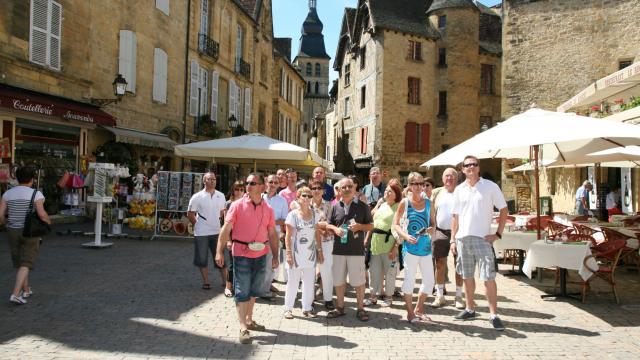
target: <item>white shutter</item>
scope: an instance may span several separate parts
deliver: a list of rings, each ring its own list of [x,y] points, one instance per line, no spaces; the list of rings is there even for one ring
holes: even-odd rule
[[[235,83],[232,79],[229,83],[229,117],[234,116],[237,118],[236,113],[236,85]]]
[[[218,121],[218,99],[219,73],[215,70],[212,75],[211,87],[212,91],[211,92],[211,119],[214,123]]]
[[[31,0],[30,33],[30,61],[42,65],[47,65],[47,57],[48,19],[48,0]]]
[[[127,91],[135,93],[136,85],[136,36],[134,32],[127,30],[120,30],[120,45],[119,68],[119,73],[124,77],[127,82]]]
[[[200,34],[208,35],[208,30],[209,10],[209,1],[207,0],[201,0],[200,17]]]
[[[199,83],[198,79],[199,75],[199,66],[196,61],[192,61],[190,67],[190,92],[189,115],[192,116],[197,116],[198,108],[198,93]]]
[[[208,71],[202,67],[200,68],[199,77],[200,99],[200,116],[205,115],[209,109],[208,106]]]
[[[154,48],[154,62],[153,85],[153,100],[166,104],[167,100],[167,54],[163,50],[159,48]]]
[[[244,122],[245,124],[244,127],[248,132],[251,126],[251,106],[252,108],[251,99],[251,88],[247,88],[245,89],[244,100]]]
[[[236,62],[235,66],[236,72],[240,72],[240,59],[242,58],[243,48],[243,39],[244,35],[243,33],[243,29],[239,23],[237,26],[236,51]]]
[[[156,0],[156,8],[162,12],[166,15],[169,16],[170,12],[170,7],[169,0]]]
[[[244,128],[243,107],[242,98],[243,92],[241,87],[236,85],[235,90],[236,88],[235,103],[235,113],[240,125],[241,124]]]
[[[50,18],[49,47],[49,58],[48,65],[56,70],[60,70],[60,61],[61,39],[61,33],[62,9],[61,5],[56,2],[52,1],[51,4]]]

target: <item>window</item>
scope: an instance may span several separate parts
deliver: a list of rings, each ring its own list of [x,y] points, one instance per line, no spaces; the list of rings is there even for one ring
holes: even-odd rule
[[[350,64],[345,64],[344,67],[344,85],[345,87],[350,85]]]
[[[345,97],[344,100],[344,109],[343,116],[345,117],[349,117],[351,114],[351,110],[350,97]]]
[[[447,92],[445,91],[440,91],[439,94],[439,107],[438,116],[441,117],[446,117],[447,113]]]
[[[190,95],[189,114],[192,116],[197,116],[207,114],[208,108],[208,104],[207,100],[208,96],[208,71],[200,66],[197,61],[192,61],[190,68]]]
[[[166,104],[167,100],[167,64],[168,60],[166,52],[159,48],[154,48],[154,58],[153,81],[152,99],[161,103]]]
[[[440,15],[438,18],[438,28],[441,29],[445,28],[446,27],[447,19],[446,15]]]
[[[166,15],[169,16],[170,7],[169,0],[156,0],[156,8],[162,12]]]
[[[366,45],[360,49],[360,69],[364,69],[366,65]]]
[[[416,61],[422,61],[422,51],[421,42],[409,40],[409,59]]]
[[[284,99],[285,89],[285,72],[284,68],[281,68],[280,71],[280,78],[279,76],[280,82],[280,97],[283,97]]]
[[[307,63],[306,66],[306,75],[311,76],[312,74],[312,65],[311,63]]]
[[[319,83],[317,82],[315,82],[315,94],[318,94],[319,92]]]
[[[425,154],[429,153],[430,141],[430,124],[420,124],[413,122],[407,122],[405,125],[405,153],[421,153]]]
[[[204,35],[208,35],[209,33],[209,0],[201,0],[200,7],[200,26],[199,33]]]
[[[119,56],[118,60],[119,64],[119,72],[124,77],[127,82],[127,91],[135,93],[136,87],[136,35],[134,32],[127,30],[120,30],[119,49]]]
[[[252,88],[245,88],[244,91],[244,124],[243,126],[245,130],[249,131],[251,128],[251,112],[252,108],[251,93]]]
[[[316,63],[315,66],[315,75],[316,77],[320,77],[321,75],[321,65],[318,63]]]
[[[237,26],[236,51],[236,72],[240,72],[240,62],[243,58],[244,42],[244,29],[239,23]]]
[[[30,39],[29,43],[30,57],[31,62],[57,70],[61,67],[60,61],[62,8],[60,4],[51,0],[31,0],[30,29]]]
[[[219,84],[219,73],[215,70],[212,75],[211,88],[212,89],[211,94],[211,112],[210,117],[211,121],[215,124],[218,120],[219,102],[219,90],[218,92]]]
[[[286,98],[287,102],[291,104],[293,103],[292,99],[293,93],[293,79],[288,76],[287,77],[287,81]]]
[[[367,152],[367,143],[368,139],[367,138],[368,128],[369,127],[365,126],[364,127],[360,129],[359,133],[360,143],[359,141],[359,146],[360,154],[366,154]]]
[[[631,65],[632,65],[633,61],[631,60],[621,60],[623,61],[619,61],[619,70],[623,69]]]
[[[479,131],[483,131],[487,130],[492,127],[492,120],[491,116],[480,116],[479,125]]]
[[[362,86],[360,90],[360,108],[363,109],[366,107],[366,85],[364,86]]]
[[[494,65],[481,64],[481,68],[480,91],[481,94],[494,94]]]
[[[264,55],[261,56],[260,76],[260,81],[264,84],[266,85],[267,81],[267,73],[268,75],[267,66],[267,57]]]
[[[420,104],[420,80],[419,78],[409,77],[408,80],[408,103],[411,104]]]
[[[446,57],[446,49],[444,48],[439,48],[438,51],[438,66],[441,67],[445,67],[447,66]]]
[[[311,83],[309,80],[307,83],[307,93],[310,94],[311,92]]]

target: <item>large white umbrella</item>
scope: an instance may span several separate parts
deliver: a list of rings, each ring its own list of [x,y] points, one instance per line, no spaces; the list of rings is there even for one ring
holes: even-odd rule
[[[187,158],[213,160],[217,163],[244,163],[257,164],[272,164],[298,166],[324,166],[324,161],[320,156],[310,150],[256,133],[242,136],[197,142],[174,146],[175,155]]]

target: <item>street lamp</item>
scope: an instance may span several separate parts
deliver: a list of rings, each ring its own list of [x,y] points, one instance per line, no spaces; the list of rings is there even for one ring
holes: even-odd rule
[[[128,84],[124,77],[120,74],[117,75],[113,82],[112,81],[113,91],[116,98],[106,99],[101,99],[91,98],[89,99],[92,104],[102,107],[110,104],[119,102],[126,93],[127,85]]]
[[[243,127],[240,123],[238,119],[233,114],[229,117],[228,122],[229,128],[231,132],[231,136],[238,136],[245,135],[248,133]]]
[[[229,126],[230,129],[234,130],[236,129],[238,125],[238,121],[236,117],[232,114],[229,118],[228,120]]]

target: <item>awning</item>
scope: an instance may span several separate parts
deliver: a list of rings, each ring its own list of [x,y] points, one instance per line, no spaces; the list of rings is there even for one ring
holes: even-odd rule
[[[556,111],[563,112],[573,109],[583,108],[593,104],[599,104],[606,100],[611,99],[611,102],[617,99],[621,99],[627,101],[633,96],[640,96],[640,62],[637,62],[625,68],[611,74],[593,83],[573,97],[558,107]]]
[[[177,143],[171,139],[167,135],[156,133],[152,133],[119,127],[102,126],[102,127],[115,135],[116,141],[136,145],[154,148],[159,148],[168,150],[172,150]]]
[[[116,126],[116,119],[96,106],[64,98],[15,87],[3,84],[0,84],[0,107],[29,113],[33,113],[44,116],[57,117],[73,122],[87,123],[99,125],[112,126]]]

